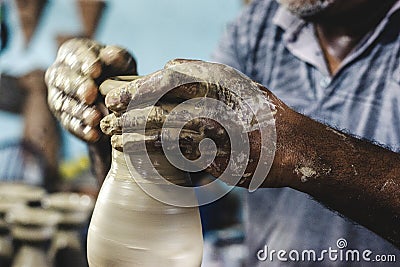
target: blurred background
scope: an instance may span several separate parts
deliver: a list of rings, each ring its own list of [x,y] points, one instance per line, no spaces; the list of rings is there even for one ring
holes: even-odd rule
[[[106,44],[115,44],[126,48],[136,57],[139,74],[144,75],[160,69],[169,60],[175,58],[186,58],[210,60],[212,53],[228,22],[233,20],[249,1],[241,0],[170,0],[166,1],[160,0],[0,0],[1,36],[0,69],[0,137],[0,178],[2,182],[17,182],[44,189],[45,193],[37,205],[43,208],[43,198],[60,192],[83,195],[95,200],[98,188],[95,180],[90,173],[87,149],[85,144],[62,129],[48,110],[46,102],[46,88],[43,81],[44,70],[53,63],[58,48],[62,42],[73,37],[89,37]],[[243,238],[240,228],[240,192],[234,192],[217,203],[203,207],[201,212],[206,240],[203,266],[241,266],[241,260],[244,256],[242,244]],[[84,240],[84,223],[80,222],[81,228],[74,228]],[[5,237],[10,239],[10,233],[4,225]],[[8,203],[2,195],[0,189],[0,203]],[[25,205],[32,206],[32,201],[22,200]],[[19,246],[12,254],[15,261]],[[70,195],[63,202],[70,201]],[[2,220],[7,216],[3,211]]]

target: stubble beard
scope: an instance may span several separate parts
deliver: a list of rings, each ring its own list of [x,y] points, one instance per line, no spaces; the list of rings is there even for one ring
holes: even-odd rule
[[[323,11],[327,9],[329,6],[333,4],[335,0],[275,0],[279,3],[286,8],[291,12],[296,15],[302,18],[312,17],[318,15]]]

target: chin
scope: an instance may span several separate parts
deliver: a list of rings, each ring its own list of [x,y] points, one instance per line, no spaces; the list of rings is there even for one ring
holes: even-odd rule
[[[280,4],[286,8],[291,12],[297,16],[301,17],[302,18],[311,18],[319,15],[333,4],[336,0],[277,0]]]

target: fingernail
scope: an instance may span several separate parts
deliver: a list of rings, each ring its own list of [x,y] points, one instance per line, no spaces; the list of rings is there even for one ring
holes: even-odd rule
[[[105,100],[106,107],[113,111],[121,111],[126,109],[130,102],[132,97],[132,95],[126,86],[122,88],[120,88],[112,90],[107,94]]]
[[[83,122],[88,125],[93,126],[97,126],[99,123],[102,117],[101,113],[97,111],[97,110],[90,107],[86,109],[85,109],[82,116],[83,118]]]
[[[80,85],[76,93],[78,98],[83,101],[87,104],[92,104],[95,100],[97,97],[98,91],[97,87],[94,82],[90,79],[88,79]]]
[[[111,138],[111,143],[112,147],[117,149],[121,151],[123,150],[123,140],[122,135],[113,135]]]
[[[100,139],[100,135],[98,131],[89,126],[86,126],[82,131],[83,136],[82,134],[83,139],[84,139],[89,142],[95,142],[99,140]]]
[[[108,135],[121,134],[122,132],[122,128],[120,120],[120,117],[116,117],[115,114],[109,114],[100,121],[100,127],[103,133],[107,134]]]

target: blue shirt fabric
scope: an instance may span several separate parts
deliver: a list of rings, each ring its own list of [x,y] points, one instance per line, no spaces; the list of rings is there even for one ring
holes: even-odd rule
[[[255,0],[246,8],[238,19],[229,26],[214,55],[214,60],[232,66],[268,88],[278,97],[295,110],[327,125],[382,144],[399,153],[400,147],[400,0],[396,3],[383,21],[361,41],[354,51],[345,59],[338,72],[333,76],[329,74],[311,24],[305,22],[286,11],[275,0]],[[257,252],[267,244],[270,250],[313,249],[319,251],[330,248],[337,249],[336,243],[339,238],[347,239],[348,249],[369,249],[375,254],[395,254],[400,261],[400,251],[391,244],[370,231],[330,210],[312,199],[307,195],[288,188],[280,189],[259,189],[255,192],[246,194],[245,212],[246,236],[249,253],[247,266],[266,266],[266,262],[259,261],[256,256]],[[346,265],[349,263],[328,261],[328,265]],[[280,266],[284,263],[276,260],[267,266]],[[292,264],[298,266],[298,262]]]

